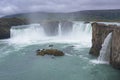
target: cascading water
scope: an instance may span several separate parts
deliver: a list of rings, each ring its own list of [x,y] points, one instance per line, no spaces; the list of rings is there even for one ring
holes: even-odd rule
[[[80,35],[80,33],[84,33],[89,35],[91,32],[91,28],[92,30],[91,25],[92,24],[84,24],[83,22],[79,23],[81,22],[75,22],[73,26],[73,33],[78,33],[76,34]]]
[[[80,40],[82,42],[90,42],[91,40],[91,36],[92,32],[91,28],[92,29],[90,24],[84,24],[83,22],[79,23],[81,22],[75,22],[73,26],[73,28],[72,37],[73,35],[76,40]]]
[[[91,24],[86,24],[85,31],[86,33],[90,33],[92,30],[91,31],[92,27],[91,29]]]
[[[61,25],[61,23],[59,23],[58,29],[58,33],[60,37],[62,36]]]
[[[102,49],[100,50],[100,54],[98,58],[98,60],[101,64],[101,62],[104,63],[109,63],[110,55],[110,51],[111,43],[112,33],[109,33],[107,37],[105,39],[103,44],[102,45]]]
[[[119,80],[120,78],[119,70],[117,71],[108,66],[102,65],[94,65],[89,62],[93,57],[92,58],[89,54],[88,56],[90,46],[89,47],[83,44],[88,44],[89,46],[91,43],[91,27],[89,24],[85,24],[82,22],[74,22],[73,26],[71,27],[64,28],[63,26],[57,27],[56,29],[45,26],[38,24],[26,25],[16,26],[11,28],[11,38],[4,41],[0,41],[0,80],[81,80],[79,79],[86,80],[97,80],[95,79],[102,80]],[[62,57],[46,56],[36,56],[36,50],[41,49],[47,49],[49,45],[50,44],[54,45],[53,48],[63,51],[66,55]],[[49,29],[52,29],[51,32],[55,30],[57,35],[53,36],[49,35],[45,35]],[[67,31],[68,28],[69,30],[70,31],[65,34],[63,33]],[[56,43],[56,42],[60,42],[61,43]],[[106,74],[101,74],[104,73]]]
[[[59,24],[58,29],[58,36],[51,36],[53,37],[47,36],[45,34],[44,29],[43,27],[45,26],[40,26],[40,24],[35,24],[23,26],[16,26],[11,28],[11,37],[10,41],[13,43],[18,43],[16,44],[21,43],[19,44],[24,43],[22,44],[30,43],[31,45],[31,42],[37,42],[37,43],[42,41],[51,42],[74,42],[74,43],[78,42],[84,44],[86,44],[90,46],[91,44],[91,28],[90,24],[85,24],[82,22],[74,22],[73,25],[72,31],[66,36],[63,34],[61,33],[63,33],[61,28],[63,27]]]
[[[41,40],[40,39],[42,40],[42,37],[45,36],[43,28],[39,25],[41,24],[32,24],[30,25],[16,26],[12,27],[11,30],[11,37],[10,42],[15,43],[19,43],[17,44],[22,43],[31,43],[31,41]]]

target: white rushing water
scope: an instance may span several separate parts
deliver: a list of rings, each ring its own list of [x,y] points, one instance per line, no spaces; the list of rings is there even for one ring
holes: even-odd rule
[[[63,36],[62,35],[61,24],[62,23],[59,23],[58,30],[59,37]]]
[[[100,50],[100,54],[98,58],[98,61],[101,62],[109,63],[110,55],[111,43],[112,33],[113,32],[109,33],[105,39],[103,44],[102,45],[102,49]]]
[[[81,40],[79,41],[84,42],[91,41],[91,36],[92,32],[91,28],[92,30],[91,25],[92,24],[87,24],[81,23],[77,22],[79,23],[74,23],[73,28],[72,37],[73,37],[77,40]]]
[[[110,54],[111,46],[112,32],[108,34],[104,41],[102,45],[102,49],[101,47],[99,58],[98,56],[97,60],[91,60],[92,63],[99,64],[109,64]]]
[[[73,25],[72,31],[68,34],[70,35],[64,36],[62,33],[61,35],[62,31],[60,24],[58,27],[58,36],[46,36],[44,30],[43,26],[42,26],[39,24],[24,25],[20,26],[15,26],[11,28],[11,37],[9,41],[10,43],[19,44],[28,44],[37,43],[56,42],[60,42],[65,43],[63,42],[67,43],[65,42],[72,43],[70,42],[75,43],[79,43],[83,44],[87,46],[91,46],[91,25],[89,24],[85,24],[82,22],[74,22]]]
[[[24,43],[32,43],[30,42],[34,41],[42,39],[41,40],[43,39],[41,38],[45,36],[43,28],[39,25],[41,24],[32,24],[30,25],[16,26],[12,27],[11,30],[11,37],[10,42],[15,43],[21,43],[19,44]]]

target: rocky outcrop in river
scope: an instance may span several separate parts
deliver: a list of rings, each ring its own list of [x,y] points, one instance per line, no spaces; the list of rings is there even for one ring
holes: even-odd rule
[[[41,50],[37,50],[37,55],[41,55],[42,56],[47,55],[60,56],[64,56],[64,53],[62,51],[55,49],[43,49]]]

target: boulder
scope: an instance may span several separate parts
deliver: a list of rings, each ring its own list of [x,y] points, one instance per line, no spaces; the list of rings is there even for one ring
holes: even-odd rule
[[[60,56],[64,56],[64,53],[62,51],[55,49],[43,49],[41,50],[37,50],[37,55],[41,55],[42,56],[47,55]]]

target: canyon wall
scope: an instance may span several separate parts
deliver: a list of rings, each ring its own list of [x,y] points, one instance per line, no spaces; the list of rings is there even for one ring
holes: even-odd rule
[[[111,32],[112,32],[112,39],[111,46],[110,57],[109,55],[110,59],[110,63],[113,67],[118,68],[120,69],[120,26],[114,25],[108,25],[101,23],[92,23],[92,46],[90,50],[90,54],[94,55],[99,56],[101,48],[102,48],[102,45],[107,35]]]
[[[113,31],[113,27],[116,27],[116,25],[107,25],[100,23],[94,23],[90,24],[92,25],[92,46],[90,50],[90,54],[92,54],[98,56],[102,47],[102,42],[103,44],[104,40],[109,33]]]
[[[118,27],[113,31],[112,40],[111,54],[110,57],[110,63],[113,67],[118,68],[120,69],[120,26]]]

